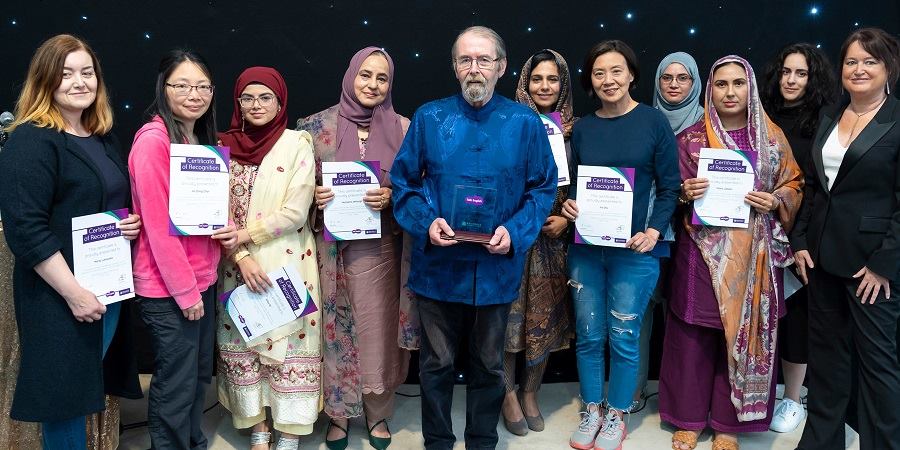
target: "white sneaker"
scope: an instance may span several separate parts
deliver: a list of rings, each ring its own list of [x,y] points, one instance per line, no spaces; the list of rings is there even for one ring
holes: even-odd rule
[[[781,433],[788,433],[794,431],[805,418],[807,414],[805,408],[800,404],[790,399],[786,398],[776,407],[770,426],[770,430]]]
[[[598,411],[587,411],[581,412],[582,418],[578,428],[571,436],[569,443],[572,448],[583,450],[592,449],[594,445],[594,440],[600,428],[601,422],[601,418]]]

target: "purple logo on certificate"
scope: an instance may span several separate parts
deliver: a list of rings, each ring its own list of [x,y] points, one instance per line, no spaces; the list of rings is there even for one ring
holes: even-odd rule
[[[476,195],[469,195],[471,196],[466,196],[464,200],[466,204],[476,206],[482,206],[484,203],[484,198],[480,196]]]
[[[86,234],[82,237],[84,245],[85,244],[121,236],[121,232],[115,223],[111,223],[95,227],[91,227],[86,230]]]
[[[192,157],[186,157],[186,162],[181,163],[181,171],[186,172],[220,172],[220,165],[216,163],[216,158]]]
[[[619,178],[607,177],[592,177],[586,184],[587,189],[592,190],[619,191],[625,191],[625,185],[621,183]]]
[[[362,184],[368,184],[372,183],[371,177],[367,176],[367,172],[344,172],[340,173],[337,173],[333,179],[332,184],[334,186],[338,186]]]
[[[747,172],[747,167],[742,163],[744,161],[727,159],[714,159],[708,166],[708,171],[723,172],[732,172],[743,173]]]

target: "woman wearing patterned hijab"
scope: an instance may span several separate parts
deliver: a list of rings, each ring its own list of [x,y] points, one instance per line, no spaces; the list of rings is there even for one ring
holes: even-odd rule
[[[560,215],[561,204],[568,196],[568,185],[558,188],[555,202],[538,238],[529,253],[518,299],[512,304],[507,331],[506,351],[504,361],[506,392],[503,408],[504,425],[512,433],[523,436],[528,430],[543,431],[544,423],[536,398],[547,363],[550,352],[567,348],[573,335],[565,262],[568,237],[568,221]],[[565,59],[554,50],[544,49],[529,58],[522,69],[516,92],[516,100],[540,114],[559,113],[567,150],[569,138],[574,121],[569,70]],[[521,403],[515,389],[516,352],[525,352],[525,369],[519,384]]]
[[[680,197],[682,225],[677,234],[659,390],[661,418],[679,428],[673,437],[673,449],[694,449],[698,434],[709,425],[715,430],[714,450],[736,450],[738,433],[767,431],[775,403],[775,375],[776,331],[779,315],[784,313],[783,268],[793,263],[786,232],[792,227],[801,198],[802,176],[782,130],[769,120],[762,108],[752,68],[746,60],[732,55],[720,59],[714,65],[707,84],[705,118],[678,134],[679,164],[684,181]],[[756,177],[754,190],[745,196],[745,202],[751,206],[748,228],[731,228],[691,225],[693,202],[704,195],[709,185],[708,180],[696,178],[700,148],[723,148],[757,152],[755,165]]]
[[[408,270],[408,255],[401,230],[393,218],[389,172],[410,121],[393,110],[391,95],[394,79],[393,61],[385,51],[377,47],[366,47],[354,55],[344,76],[339,104],[298,121],[298,127],[313,134],[316,160],[316,197],[310,222],[316,234],[317,254],[312,256],[320,265],[324,330],[324,363],[323,378],[325,411],[331,419],[326,434],[326,446],[333,450],[346,448],[348,444],[348,418],[365,415],[369,442],[374,448],[383,449],[390,445],[391,435],[385,421],[393,414],[395,389],[406,380],[409,360],[408,349],[418,348],[418,320],[411,303],[411,294],[403,288]],[[382,236],[378,239],[333,242],[324,240],[322,209],[335,198],[330,188],[322,187],[321,163],[325,161],[355,161],[378,160],[381,168],[381,187],[367,192],[363,200],[370,209],[381,212]]]

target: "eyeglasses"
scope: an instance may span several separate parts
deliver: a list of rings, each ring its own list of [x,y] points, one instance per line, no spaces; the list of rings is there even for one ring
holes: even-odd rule
[[[183,83],[177,83],[173,84],[169,83],[165,83],[167,87],[171,87],[176,95],[181,96],[185,96],[189,95],[192,90],[196,89],[197,93],[201,96],[207,97],[212,95],[214,90],[214,85],[191,85]]]
[[[483,56],[474,60],[470,57],[464,56],[456,59],[455,63],[457,70],[467,70],[471,68],[474,61],[480,69],[493,69],[495,63],[502,58],[491,58],[487,56]]]
[[[253,107],[254,103],[258,103],[260,107],[264,108],[268,107],[272,105],[276,97],[270,94],[264,94],[258,97],[253,97],[248,95],[239,97],[237,99],[241,107],[249,109]]]
[[[666,84],[670,84],[674,79],[680,85],[686,85],[692,81],[692,77],[686,74],[680,74],[676,76],[669,74],[662,74],[659,79],[662,83]]]

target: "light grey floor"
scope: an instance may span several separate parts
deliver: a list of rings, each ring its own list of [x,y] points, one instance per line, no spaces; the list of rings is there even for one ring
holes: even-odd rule
[[[544,384],[539,397],[547,428],[541,433],[531,432],[525,437],[514,436],[506,431],[502,424],[498,426],[500,441],[497,449],[568,449],[568,436],[577,427],[579,406],[578,383]],[[631,415],[627,422],[629,434],[623,448],[629,450],[642,449],[671,449],[671,428],[661,423],[657,410],[657,399],[654,395],[641,412]],[[391,450],[421,449],[422,445],[420,413],[420,402],[418,398],[397,396],[395,416],[390,425],[394,433]],[[205,414],[204,429],[210,441],[210,450],[248,449],[249,436],[233,428],[229,413],[222,406],[217,406]],[[790,434],[758,433],[741,437],[741,450],[781,449],[793,450],[801,434],[802,426]],[[454,393],[453,425],[458,441],[454,450],[463,450],[465,387],[457,386]],[[119,447],[125,450],[143,450],[150,447],[146,427],[125,431]],[[122,401],[122,424],[135,423],[146,419],[146,400],[140,401]],[[326,449],[323,440],[327,417],[322,415],[316,425],[314,433],[301,439],[301,449]],[[350,424],[350,449],[369,449],[362,419],[352,419]],[[848,427],[847,449],[859,449],[857,437]],[[711,448],[711,435],[705,432],[701,437],[698,449],[705,450]],[[402,393],[418,394],[418,385],[404,385],[398,390]],[[211,389],[207,398],[207,405],[215,404],[215,391]],[[142,383],[146,389],[150,377],[142,375]],[[654,392],[657,386],[652,381],[647,391]]]

